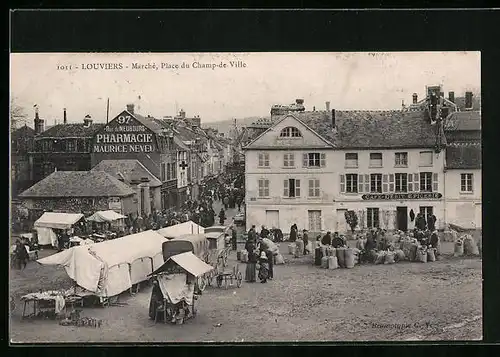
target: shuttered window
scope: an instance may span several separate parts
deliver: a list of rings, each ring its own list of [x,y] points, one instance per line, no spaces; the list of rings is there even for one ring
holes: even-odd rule
[[[320,165],[322,168],[326,167],[326,155],[325,153],[321,153],[320,156]]]
[[[408,174],[408,185],[407,183],[408,192],[413,192],[413,174]]]
[[[300,197],[300,180],[296,179],[288,179],[284,181],[283,196],[291,198],[296,197]]]
[[[364,189],[364,183],[362,182],[364,182],[363,178],[364,180],[364,176],[365,175],[361,174],[359,175],[358,176],[358,191],[359,193],[363,193]]]
[[[320,197],[320,183],[319,179],[311,179],[307,182],[309,183],[309,197]]]
[[[383,174],[382,177],[382,191],[383,193],[387,193],[388,191],[388,176],[387,174]]]
[[[345,175],[346,179],[346,192],[349,193],[357,193],[358,191],[358,175],[356,174],[347,174]]]
[[[308,155],[309,154],[305,153],[303,155],[303,167],[308,167],[308,163],[309,163],[308,159]]]
[[[365,184],[364,192],[369,193],[370,191],[370,176],[369,174],[365,174],[364,176],[364,180]]]
[[[433,189],[432,187],[433,192],[438,192],[438,173],[433,173],[433,177],[432,179],[433,185]]]
[[[345,193],[346,189],[345,184],[345,175],[340,175],[340,191],[341,193]]]
[[[419,162],[419,166],[424,167],[428,167],[433,165],[433,152],[431,151],[423,151],[421,152],[420,153]]]
[[[420,175],[418,173],[414,173],[416,174],[413,174],[413,180],[414,184],[413,187],[413,191],[416,192],[420,191]],[[411,175],[410,173],[409,175]]]
[[[393,192],[395,191],[394,178],[395,180],[394,174],[389,174],[389,192]]]
[[[269,180],[265,179],[259,179],[258,183],[259,191],[259,197],[269,197]]]

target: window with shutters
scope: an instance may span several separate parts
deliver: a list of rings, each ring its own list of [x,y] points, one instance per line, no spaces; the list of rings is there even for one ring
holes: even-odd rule
[[[370,159],[369,166],[372,167],[378,168],[382,167],[382,153],[370,153]]]
[[[258,166],[261,167],[269,167],[269,154],[267,153],[259,153],[258,156]]]
[[[358,175],[356,174],[346,174],[346,192],[349,193],[358,193]]]
[[[76,150],[76,145],[75,140],[71,139],[69,139],[66,141],[67,145],[67,151],[72,152]]]
[[[433,152],[431,151],[422,151],[421,153],[420,151],[419,162],[419,166],[424,167],[429,167],[433,165]]]
[[[394,192],[395,190],[395,180],[394,176],[396,175],[392,174],[389,174],[389,192]]]
[[[259,197],[269,197],[269,180],[267,179],[259,179],[258,183]]]
[[[292,198],[296,197],[300,197],[300,180],[296,179],[288,179],[284,180],[284,185],[283,196],[286,197]]]
[[[164,182],[165,180],[165,172],[166,168],[165,167],[165,163],[161,163],[161,181]]]
[[[430,172],[421,172],[420,175],[420,182],[419,187],[421,192],[432,192],[432,173]]]
[[[364,176],[363,174],[359,174],[358,177],[358,193],[363,193],[364,191]]]
[[[303,166],[305,167],[314,168],[325,167],[326,165],[326,154],[324,153],[306,153],[308,154],[304,154],[303,161]]]
[[[408,192],[408,174],[406,173],[396,173],[395,176],[395,192],[400,193],[404,193]]]
[[[461,176],[461,187],[460,191],[463,193],[472,193],[473,191],[473,174],[471,173],[462,173]]]
[[[396,152],[395,155],[395,167],[407,167],[408,165],[408,153],[406,152]]]
[[[382,193],[382,174],[371,174],[370,177],[370,192],[373,193]]]
[[[379,208],[367,208],[367,228],[377,228],[380,226],[379,223]]]
[[[280,133],[280,137],[302,137],[301,133],[298,128],[294,127],[287,127],[283,129],[282,130]]]
[[[358,154],[356,153],[346,153],[345,156],[345,167],[348,168],[357,168],[358,166]]]
[[[309,197],[320,197],[320,180],[318,179],[309,179]]]
[[[294,167],[295,165],[294,154],[292,153],[285,153],[284,156],[284,161],[283,166],[286,167]]]

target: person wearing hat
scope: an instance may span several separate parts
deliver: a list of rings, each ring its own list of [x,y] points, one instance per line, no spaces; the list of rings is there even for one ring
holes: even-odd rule
[[[260,237],[263,238],[267,238],[269,234],[269,230],[267,229],[265,225],[262,225],[262,228],[260,233]]]
[[[307,255],[309,252],[307,247],[309,242],[308,238],[308,234],[306,229],[303,229],[302,242],[303,240],[304,246],[303,251],[303,255]]]
[[[269,263],[267,255],[265,251],[262,251],[260,255],[259,262],[260,267],[259,270],[258,276],[261,281],[261,283],[266,283],[268,278],[269,278]]]

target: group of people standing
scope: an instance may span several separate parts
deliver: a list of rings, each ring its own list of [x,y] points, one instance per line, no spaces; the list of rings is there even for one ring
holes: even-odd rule
[[[259,235],[258,236],[254,224],[248,232],[248,237],[245,245],[245,249],[248,253],[248,259],[245,276],[245,280],[251,283],[256,281],[257,277],[261,283],[265,283],[269,280],[273,280],[274,276],[274,261],[277,254],[271,250],[271,247],[264,241],[264,237],[268,239],[269,231],[264,226]],[[259,264],[258,274],[257,276],[256,269],[257,263]]]

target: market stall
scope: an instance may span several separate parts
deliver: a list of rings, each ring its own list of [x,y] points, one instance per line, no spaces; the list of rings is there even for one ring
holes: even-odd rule
[[[168,239],[181,236],[187,234],[204,234],[206,229],[192,221],[188,221],[182,223],[167,227],[156,230],[159,234]]]
[[[151,230],[119,238],[85,246],[77,246],[37,261],[43,265],[59,265],[64,267],[69,277],[81,287],[91,292],[97,296],[105,298],[115,296],[131,288],[134,284],[148,279],[147,275],[157,268],[154,264],[153,258],[162,253],[162,244],[166,239],[154,231]],[[156,265],[161,265],[160,261],[156,260]]]
[[[107,210],[105,211],[98,211],[86,219],[87,221],[92,222],[93,227],[103,238],[102,240],[110,239],[111,238],[115,238],[118,233],[125,231],[125,220],[127,217],[116,212],[112,210]]]
[[[50,212],[46,212],[34,223],[34,227],[37,233],[39,245],[48,245],[57,246],[57,242],[58,238],[57,233],[59,231],[70,230],[84,218],[84,214]]]

